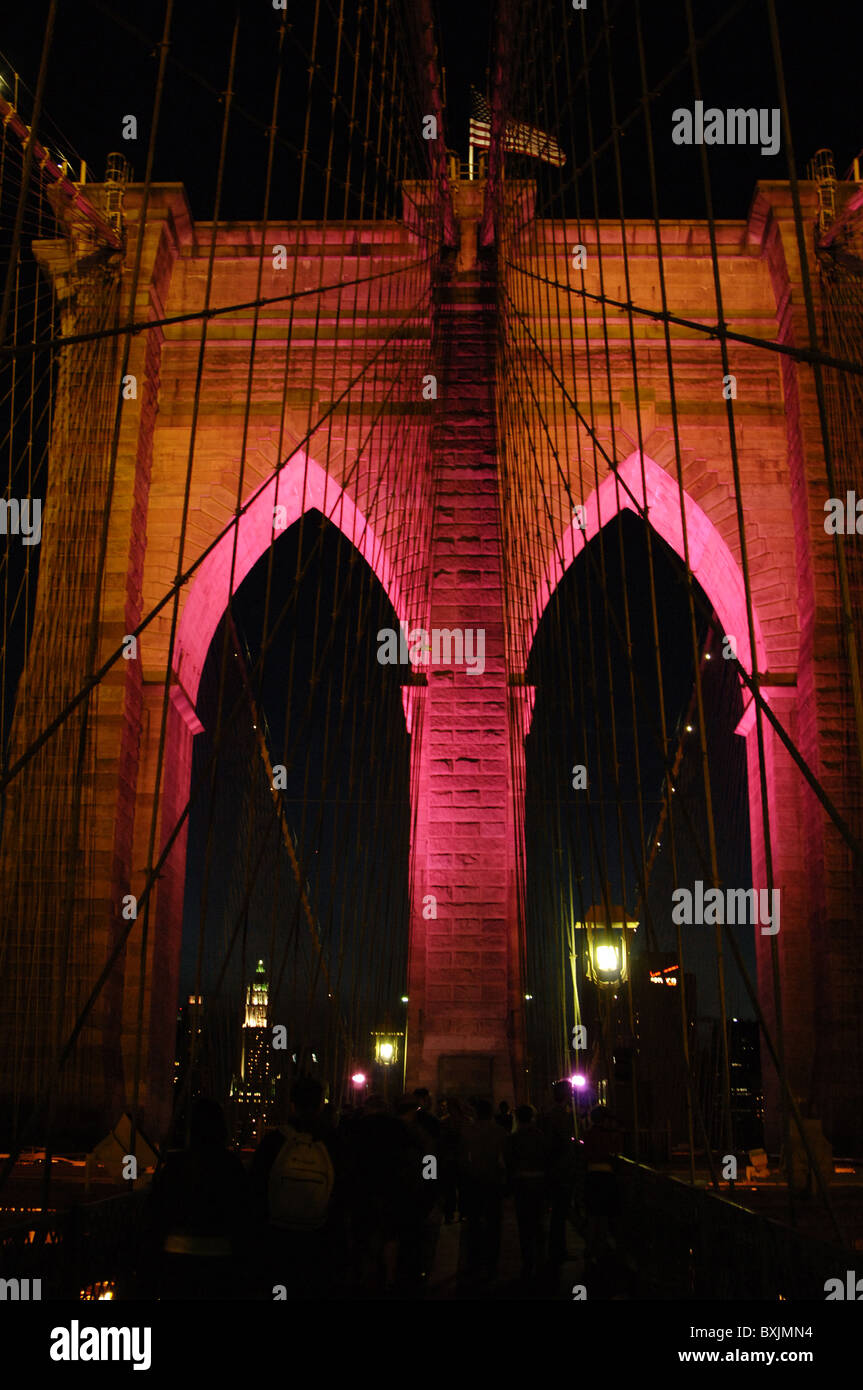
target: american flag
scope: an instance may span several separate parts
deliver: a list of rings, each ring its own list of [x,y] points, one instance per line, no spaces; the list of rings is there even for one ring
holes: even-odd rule
[[[565,155],[556,141],[549,135],[538,128],[510,119],[506,124],[504,144],[505,150],[535,157],[559,167],[565,163]],[[478,148],[490,148],[492,109],[488,102],[475,88],[471,88],[472,105],[469,126],[469,143]]]

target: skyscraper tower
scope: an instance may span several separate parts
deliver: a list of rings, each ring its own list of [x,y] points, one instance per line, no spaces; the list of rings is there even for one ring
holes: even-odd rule
[[[231,1089],[231,1097],[235,1105],[238,1133],[241,1142],[258,1141],[267,1122],[267,1111],[274,1098],[275,1077],[272,1073],[269,1035],[267,1023],[268,1003],[268,980],[264,961],[259,958],[253,979],[246,987],[244,1020],[241,1035],[241,1051],[239,1076],[235,1077]]]

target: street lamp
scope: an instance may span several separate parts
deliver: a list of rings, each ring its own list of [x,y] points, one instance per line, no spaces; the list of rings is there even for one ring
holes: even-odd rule
[[[377,1063],[386,1067],[391,1067],[399,1061],[399,1040],[403,1037],[403,1033],[380,1033],[374,1032],[372,1036],[374,1047],[374,1058]]]
[[[601,987],[616,987],[623,983],[628,977],[628,956],[627,933],[636,930],[639,922],[627,915],[624,909],[618,905],[611,905],[608,911],[602,906],[594,905],[585,914],[585,919],[575,923],[575,929],[586,931],[587,947],[585,967],[588,978]]]

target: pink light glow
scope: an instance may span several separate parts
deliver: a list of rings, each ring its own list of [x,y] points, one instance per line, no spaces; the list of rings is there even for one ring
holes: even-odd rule
[[[570,1078],[570,1083],[573,1088],[581,1089],[587,1085],[587,1081],[586,1077],[580,1074],[573,1074]]]
[[[365,1074],[361,1072],[358,1072],[352,1075],[351,1080],[354,1085],[359,1087],[365,1084],[367,1079]]]
[[[332,521],[356,547],[381,582],[400,622],[407,620],[396,575],[382,542],[346,492],[316,463],[301,452],[259,489],[239,521],[233,580],[234,593],[273,540],[274,509],[277,505],[285,508],[285,526],[277,531],[276,539],[306,511],[316,508]],[[234,541],[233,528],[226,533],[199,567],[186,593],[175,646],[174,667],[184,691],[194,706],[204,663],[217,626],[227,608]]]
[[[685,493],[684,505],[691,570],[714,606],[725,633],[736,636],[738,659],[748,673],[752,671],[744,584],[740,568],[724,539],[699,505]],[[624,507],[639,515],[632,497],[644,508],[645,500],[641,472],[641,456],[637,450],[619,465],[617,472],[633,496],[616,483],[615,475],[610,473],[584,504],[585,524],[583,531],[573,521],[563,534],[558,552],[552,556],[538,589],[528,635],[530,648],[547,604],[567,569],[589,540]],[[678,481],[647,455],[643,456],[649,520],[655,531],[683,558],[684,552]],[[767,670],[766,650],[757,613],[754,614],[758,670]]]

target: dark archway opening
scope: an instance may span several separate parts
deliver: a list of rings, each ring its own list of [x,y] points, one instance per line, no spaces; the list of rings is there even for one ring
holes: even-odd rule
[[[723,1117],[720,993],[714,927],[694,924],[682,927],[683,962],[672,915],[674,888],[710,882],[706,787],[700,753],[689,608],[683,564],[655,531],[652,540],[665,723],[663,731],[651,608],[648,549],[643,522],[625,510],[607,524],[569,568],[542,617],[526,675],[536,687],[535,709],[526,748],[526,976],[528,1034],[535,1099],[559,1076],[580,1076],[576,1094],[583,1103],[613,1103],[634,1147],[634,1128],[641,1130],[639,1152],[661,1156],[688,1138],[683,1033],[690,1048],[692,1087],[712,1144],[719,1141]],[[707,597],[696,583],[696,628],[720,883],[748,890],[752,883],[745,742],[733,733],[743,711],[738,677],[723,654],[725,636]],[[738,969],[726,958],[724,976],[726,1025],[732,1074],[731,1115],[735,1136],[741,1145],[761,1142],[757,1024]],[[574,932],[579,1015],[587,1031],[587,1049],[572,1049],[575,1002],[570,961],[570,925],[607,900],[641,923],[629,940],[629,981],[618,990],[600,989],[586,971],[588,932]],[[755,979],[754,929],[748,924],[734,929],[751,977]],[[677,761],[670,818],[666,806],[663,740],[672,766]],[[626,650],[624,582],[629,604],[634,701]],[[585,768],[587,787],[578,787],[577,767]]]
[[[370,1031],[403,1027],[408,942],[409,752],[398,669],[377,662],[379,628],[399,625],[377,577],[344,535],[318,512],[310,511],[276,540],[271,557],[263,556],[234,595],[227,645],[225,616],[212,641],[201,682],[197,709],[206,731],[195,741],[193,783],[203,776],[207,789],[195,804],[189,830],[178,1028],[179,1119],[197,1092],[229,1104],[235,1131],[241,1139],[254,1139],[266,1121],[285,1113],[290,1082],[301,1072],[319,1076],[334,1102],[344,1095],[350,1072],[370,1057]],[[212,782],[207,767],[219,725],[227,731]],[[275,1026],[283,1026],[282,1047],[272,1045]],[[202,1029],[192,1067],[192,1037],[198,1026]],[[248,1029],[265,1018],[267,1028]]]

